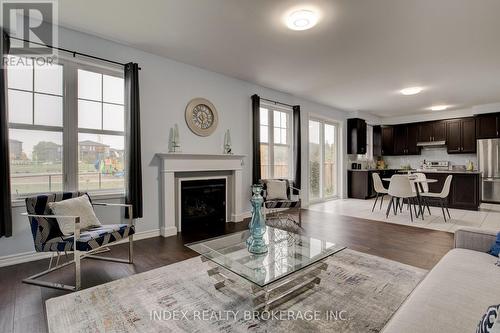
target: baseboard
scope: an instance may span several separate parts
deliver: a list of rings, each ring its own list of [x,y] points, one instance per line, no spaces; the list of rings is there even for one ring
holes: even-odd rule
[[[166,237],[173,236],[177,235],[177,228],[172,226],[170,227],[164,228],[163,226],[160,230],[160,232],[161,236]]]
[[[0,267],[4,267],[32,261],[35,261],[48,258],[50,257],[52,253],[50,252],[42,252],[30,251],[32,252],[27,252],[0,257]]]
[[[0,267],[10,266],[22,263],[28,262],[50,258],[52,252],[41,252],[31,251],[22,253],[4,256],[0,257]],[[134,235],[134,241],[150,238],[156,237],[160,236],[160,229],[151,230],[138,232]],[[128,239],[124,239],[117,242],[110,244],[109,246],[117,245],[123,243],[128,242]]]
[[[236,214],[232,215],[232,222],[242,222],[244,219],[252,217],[251,216],[251,211],[246,211],[239,214]]]

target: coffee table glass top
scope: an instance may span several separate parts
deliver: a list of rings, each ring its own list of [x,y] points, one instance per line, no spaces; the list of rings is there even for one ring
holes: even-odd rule
[[[346,248],[334,243],[269,227],[268,226],[264,239],[270,250],[265,254],[255,255],[247,251],[246,241],[249,235],[248,230],[188,244],[186,246],[222,267],[261,287],[265,286],[322,260]]]

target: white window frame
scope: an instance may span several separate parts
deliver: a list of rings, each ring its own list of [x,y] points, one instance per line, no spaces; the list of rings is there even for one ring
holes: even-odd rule
[[[285,178],[293,181],[294,173],[294,156],[293,135],[294,131],[293,116],[293,112],[292,108],[270,103],[262,102],[259,108],[268,109],[268,142],[261,142],[259,137],[259,145],[268,145],[268,155],[269,165],[267,166],[268,170],[269,179],[275,179],[274,170],[274,146],[287,146],[289,151],[289,163],[288,161],[289,169],[289,175]],[[286,130],[287,134],[287,144],[274,143],[274,111],[283,112],[287,114],[288,120],[288,126]],[[260,123],[258,127],[262,126]]]
[[[309,174],[310,170],[308,170],[308,193],[309,203],[316,203],[323,202],[339,198],[341,190],[340,173],[341,175],[340,154],[341,147],[340,140],[340,135],[341,127],[339,122],[334,120],[324,118],[317,116],[311,115],[308,120],[308,124],[307,128],[309,129],[309,121],[320,122],[320,135],[319,140],[321,148],[320,151],[320,173],[319,178],[320,190],[320,194],[319,198],[311,199]],[[336,185],[336,190],[334,194],[327,196],[324,193],[324,182],[323,184],[325,169],[324,171],[325,155],[325,124],[330,125],[335,127],[335,140],[337,147],[335,156],[336,166],[336,173],[335,177]],[[309,133],[307,135],[308,140],[307,145],[308,150],[307,155],[308,162],[307,165],[309,165],[310,154],[309,149]]]
[[[62,164],[63,191],[78,191],[78,134],[82,133],[126,136],[126,128],[123,132],[119,131],[84,129],[78,129],[78,69],[91,71],[102,74],[123,78],[124,76],[123,70],[110,66],[106,66],[99,63],[93,63],[86,61],[78,61],[72,58],[63,56],[59,56],[54,62],[63,66],[63,127],[54,126],[14,123],[8,123],[8,129],[18,129],[38,131],[61,132],[63,137],[62,145],[63,149]],[[92,190],[88,191],[93,197],[108,198],[120,198],[124,196],[125,192],[125,188],[120,189],[100,190]],[[35,192],[33,193],[24,193],[20,195],[12,194],[12,201],[16,203],[29,196],[38,194],[43,192]],[[125,150],[125,160],[127,153]],[[7,83],[6,91],[8,87]]]

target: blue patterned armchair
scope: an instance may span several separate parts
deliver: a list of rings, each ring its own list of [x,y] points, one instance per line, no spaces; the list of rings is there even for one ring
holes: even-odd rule
[[[104,225],[87,229],[80,229],[79,216],[59,216],[53,215],[48,205],[49,202],[56,202],[88,194],[81,192],[65,192],[40,195],[26,198],[26,207],[27,213],[23,214],[28,217],[30,224],[36,252],[52,252],[48,269],[23,280],[25,283],[66,290],[74,291],[81,289],[80,260],[86,258],[128,263],[133,263],[133,236],[135,232],[135,227],[132,217],[132,206],[127,204],[95,203],[91,202],[93,206],[124,207],[129,210],[129,224],[120,224]],[[73,263],[75,264],[75,287],[62,284],[43,281],[36,279],[42,276]],[[129,242],[129,248],[128,259],[122,259],[99,256],[95,253],[109,251],[105,246],[127,238]],[[64,236],[59,228],[56,218],[74,218],[75,226],[74,235]],[[62,253],[67,254],[67,252],[74,252],[74,259],[59,265],[59,260]],[[52,266],[54,256],[57,256],[56,265]]]

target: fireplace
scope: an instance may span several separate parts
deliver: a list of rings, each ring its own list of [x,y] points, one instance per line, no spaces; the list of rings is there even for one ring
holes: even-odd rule
[[[226,221],[227,212],[226,203],[227,197],[226,193],[227,182],[227,178],[211,178],[209,179],[183,179],[180,183],[180,225],[183,232],[210,230],[214,231],[224,229]]]

